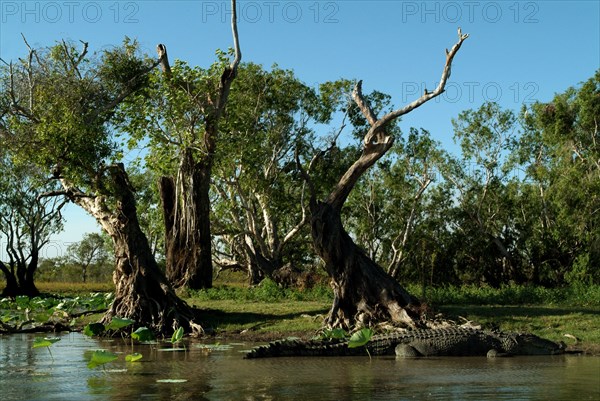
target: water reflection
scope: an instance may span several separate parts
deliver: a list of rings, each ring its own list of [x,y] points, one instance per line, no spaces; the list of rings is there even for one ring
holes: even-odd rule
[[[250,348],[252,344],[238,344],[228,348],[222,347],[209,351],[188,343],[185,351],[160,351],[171,346],[132,345],[122,340],[100,341],[87,338],[77,333],[61,335],[62,340],[51,347],[53,357],[43,348],[32,349],[33,335],[0,336],[0,400],[289,400],[390,400],[421,399],[478,400],[484,399],[529,400],[570,400],[574,398],[594,400],[600,398],[600,358],[574,356],[495,358],[429,358],[423,359],[367,358],[286,358],[243,360],[240,351]],[[85,352],[93,349],[106,349],[119,354],[119,359],[102,367],[88,370]],[[125,354],[139,352],[144,356],[140,362],[125,362]]]

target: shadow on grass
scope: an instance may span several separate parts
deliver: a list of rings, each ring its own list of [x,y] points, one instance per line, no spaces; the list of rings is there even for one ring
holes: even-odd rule
[[[278,323],[303,317],[305,315],[314,315],[325,314],[330,310],[327,308],[319,308],[317,309],[307,310],[299,312],[280,314],[249,312],[239,312],[225,311],[218,309],[201,309],[200,311],[203,324],[210,327],[214,330],[218,330],[220,327],[233,326],[243,326],[245,330],[249,324],[251,329],[258,329],[262,326],[270,325],[274,325]]]

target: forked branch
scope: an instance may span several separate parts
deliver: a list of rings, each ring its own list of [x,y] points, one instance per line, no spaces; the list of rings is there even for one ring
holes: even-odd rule
[[[363,152],[359,158],[344,174],[328,197],[326,202],[336,209],[341,210],[343,204],[358,180],[364,173],[368,169],[390,149],[394,141],[393,136],[387,133],[385,129],[388,123],[403,115],[408,113],[444,92],[447,81],[451,74],[451,67],[453,59],[460,48],[464,40],[468,38],[469,34],[463,34],[460,28],[458,28],[458,41],[450,50],[446,50],[446,59],[441,78],[437,87],[431,92],[426,91],[422,96],[405,106],[388,113],[381,118],[377,117],[362,93],[362,81],[357,82],[352,95],[353,99],[360,110],[371,126],[363,139]]]
[[[458,31],[459,41],[452,47],[450,51],[446,50],[446,59],[441,78],[438,85],[434,91],[430,92],[426,92],[419,98],[400,109],[395,110],[385,115],[374,123],[365,138],[365,142],[370,142],[366,140],[372,136],[384,126],[393,120],[401,116],[410,112],[430,100],[438,96],[444,92],[446,83],[451,74],[451,65],[454,57],[460,48],[462,44],[469,36],[469,34],[463,34],[459,26]]]

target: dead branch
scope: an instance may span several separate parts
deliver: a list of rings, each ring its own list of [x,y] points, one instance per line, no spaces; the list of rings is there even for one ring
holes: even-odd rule
[[[399,117],[410,112],[430,100],[440,95],[444,91],[446,83],[451,73],[451,67],[452,61],[464,41],[470,35],[464,34],[458,27],[458,42],[452,47],[450,51],[446,50],[446,59],[439,84],[433,92],[426,92],[416,100],[401,108],[391,112],[378,119],[362,94],[362,81],[358,81],[354,89],[352,97],[364,116],[371,125],[363,140],[363,153],[355,163],[344,174],[328,197],[326,202],[339,211],[358,180],[363,174],[370,167],[390,149],[394,141],[394,137],[386,132],[385,128],[387,124]]]

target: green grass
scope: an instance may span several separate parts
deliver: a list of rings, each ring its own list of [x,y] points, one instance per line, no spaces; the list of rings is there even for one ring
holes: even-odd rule
[[[93,292],[110,292],[114,291],[114,284],[111,282],[97,283],[87,282],[89,283],[75,282],[36,282],[36,286],[41,293],[52,294],[58,294],[62,296],[69,296],[84,295]]]
[[[530,332],[555,341],[564,341],[570,345],[574,341],[564,337],[566,333],[582,339],[581,347],[595,354],[600,354],[600,286],[585,286],[550,289],[539,287],[517,286],[507,286],[497,289],[474,286],[427,288],[423,298],[421,287],[408,285],[407,289],[425,302],[434,310],[459,323],[469,320],[489,328],[494,327],[506,331],[517,331]],[[187,302],[202,310],[202,325],[213,330],[217,335],[253,339],[269,339],[297,335],[311,336],[320,328],[331,304],[332,294],[328,286],[318,286],[310,290],[282,289],[269,280],[249,289],[239,282],[228,285],[218,280],[214,289],[196,291],[186,291],[179,293]],[[71,296],[93,292],[114,290],[112,284],[52,283],[38,283],[42,292]],[[78,318],[78,325],[97,320],[101,315]]]
[[[262,302],[258,301],[241,303],[236,300],[199,300],[191,297],[187,302],[202,310],[202,322],[205,327],[210,327],[218,334],[228,334],[232,335],[244,333],[262,336],[270,333],[274,336],[284,336],[303,332],[311,334],[320,328],[330,306],[328,302],[316,301],[298,301],[290,300],[279,302]]]

